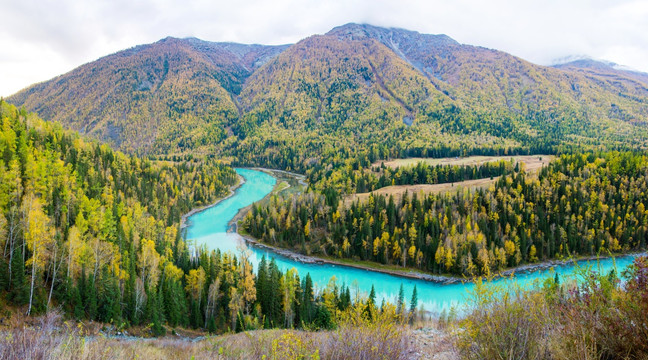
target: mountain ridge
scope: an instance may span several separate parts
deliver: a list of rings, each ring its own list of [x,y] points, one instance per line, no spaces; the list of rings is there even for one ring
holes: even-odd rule
[[[441,147],[529,149],[545,142],[549,148],[565,144],[572,146],[622,145],[629,141],[640,146],[646,142],[648,78],[628,74],[624,70],[594,71],[575,66],[551,67],[537,65],[501,51],[459,43],[446,35],[432,35],[401,29],[351,23],[336,27],[324,34],[311,36],[291,45],[250,45],[168,37],[152,44],[140,45],[99,59],[49,81],[34,85],[8,98],[13,103],[130,152],[161,155],[212,154],[237,158],[241,151],[254,151],[255,157],[241,162],[246,164],[275,165],[276,156],[286,157],[286,145],[299,154],[288,167],[295,170],[322,159],[321,153],[337,147],[367,149],[380,143],[409,152]]]

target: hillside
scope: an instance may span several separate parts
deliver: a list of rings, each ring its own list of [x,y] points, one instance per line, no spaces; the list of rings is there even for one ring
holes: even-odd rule
[[[63,130],[58,124],[47,122],[0,100],[0,245],[0,327],[13,311],[33,316],[54,310],[65,314],[67,319],[101,322],[119,330],[134,328],[139,333],[163,335],[168,327],[190,327],[216,333],[275,328],[330,329],[349,321],[368,321],[365,311],[378,314],[375,302],[363,296],[351,298],[350,286],[331,281],[328,287],[316,289],[309,273],[298,274],[295,269],[281,270],[274,259],[261,259],[255,272],[247,252],[234,253],[192,248],[185,244],[180,223],[181,215],[222,198],[239,179],[234,170],[218,162],[208,160],[177,163],[155,162],[114,151],[107,145],[85,140],[75,132]],[[388,303],[373,320],[401,326],[411,315]],[[11,338],[0,328],[0,339],[11,342]],[[0,358],[4,359],[4,343],[0,341]]]
[[[646,91],[646,84],[648,84],[648,73],[645,73],[625,68],[617,64],[609,62],[584,58],[586,59],[578,59],[554,65],[552,66],[559,69],[565,69],[580,72],[587,75],[608,78],[612,81],[620,83],[635,83],[634,85],[638,87],[642,87],[644,92]]]
[[[132,325],[156,323],[157,332],[165,318],[172,324],[186,321],[185,293],[181,282],[190,267],[189,251],[181,238],[179,228],[181,215],[196,207],[212,203],[227,194],[229,188],[238,181],[233,169],[214,162],[173,164],[147,161],[111,150],[108,146],[84,140],[77,133],[62,130],[60,125],[46,122],[0,100],[0,246],[4,249],[0,261],[0,303],[3,309],[2,318],[6,316],[4,304],[23,306],[25,314],[37,314],[58,306],[71,317],[117,323],[129,321]],[[164,286],[164,300],[155,293]]]
[[[239,92],[246,78],[257,68],[284,49],[280,46],[244,45],[229,43],[211,43],[192,38],[186,39],[166,38],[155,43],[131,48],[84,65],[49,81],[34,85],[11,97],[9,101],[38,113],[45,118],[61,122],[67,127],[89,135],[129,152],[181,152],[185,149],[194,149],[225,139],[228,127],[240,117],[234,97]]]
[[[548,67],[536,65],[501,51],[460,44],[445,35],[430,35],[399,29],[388,29],[368,25],[348,24],[289,46],[244,45],[169,38],[114,54],[85,65],[55,79],[27,88],[7,100],[128,151],[156,155],[218,154],[242,165],[262,165],[304,172],[313,166],[333,163],[344,158],[370,157],[370,163],[377,158],[420,156],[452,156],[468,154],[545,153],[568,147],[644,147],[647,138],[648,88],[645,75],[616,69],[612,72],[574,66]]]

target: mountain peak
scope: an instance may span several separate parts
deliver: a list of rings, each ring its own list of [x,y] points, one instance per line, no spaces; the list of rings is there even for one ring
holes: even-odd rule
[[[334,28],[325,34],[347,39],[356,40],[364,38],[371,38],[385,43],[385,40],[391,40],[395,39],[406,40],[423,41],[431,45],[458,45],[458,42],[444,34],[435,35],[431,34],[422,34],[416,31],[412,31],[399,28],[388,28],[376,26],[369,24],[349,23]]]

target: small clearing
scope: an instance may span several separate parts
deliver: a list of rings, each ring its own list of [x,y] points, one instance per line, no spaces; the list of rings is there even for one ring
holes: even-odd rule
[[[349,205],[358,199],[362,201],[368,198],[370,194],[379,194],[387,196],[393,195],[397,201],[406,192],[410,194],[415,193],[444,193],[465,188],[473,189],[482,188],[487,188],[496,181],[500,177],[496,177],[492,179],[488,178],[469,180],[454,183],[432,184],[403,185],[389,186],[378,189],[372,192],[352,194],[348,196],[343,200],[345,205]],[[462,158],[441,158],[437,159],[421,158],[396,159],[384,163],[386,166],[394,168],[400,166],[414,165],[422,161],[432,165],[477,165],[492,161],[507,160],[514,159],[514,161],[523,163],[527,172],[531,173],[535,173],[544,166],[545,166],[555,157],[548,155],[529,155],[527,156],[474,156]],[[380,166],[380,163],[374,163],[373,166]]]
[[[479,188],[486,188],[496,181],[499,178],[493,178],[493,181],[489,178],[485,178],[453,183],[433,184],[403,185],[390,186],[384,187],[369,193],[358,193],[347,196],[344,200],[345,205],[349,205],[359,199],[362,201],[368,198],[370,194],[379,194],[387,196],[392,195],[398,201],[402,195],[406,192],[410,194],[423,192],[424,193],[443,193],[459,189],[466,188],[474,189]]]
[[[477,156],[463,157],[441,158],[415,158],[395,159],[387,161],[379,161],[372,164],[372,167],[380,167],[383,162],[386,167],[393,168],[407,166],[413,166],[420,162],[433,166],[440,165],[448,165],[469,166],[480,165],[489,162],[494,162],[502,160],[509,160],[513,159],[516,163],[521,162],[525,164],[527,171],[534,171],[549,163],[554,157],[550,155],[519,155],[517,156]]]

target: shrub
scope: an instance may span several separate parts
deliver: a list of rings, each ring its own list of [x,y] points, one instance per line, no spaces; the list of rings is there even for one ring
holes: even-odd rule
[[[614,271],[607,275],[591,273],[584,282],[570,292],[557,307],[560,316],[562,327],[554,339],[555,345],[554,352],[556,358],[572,359],[576,353],[580,359],[648,359],[648,257],[638,257],[625,273],[626,283],[622,284]]]
[[[526,291],[517,285],[513,285],[509,288],[495,283],[485,283],[479,278],[470,296],[473,306],[466,318],[459,322],[460,328],[457,332],[456,344],[462,357],[466,359],[542,359],[546,358],[549,350],[548,336],[553,322],[549,314],[548,304],[543,293],[539,291]]]
[[[404,324],[407,320],[398,315],[393,305],[385,305],[382,311],[374,311],[371,319],[365,315],[363,304],[357,304],[343,314],[338,323],[338,327],[322,340],[319,346],[322,359],[353,359],[362,360],[381,359],[400,360],[411,359],[415,351],[414,346],[408,341],[411,335],[409,329]]]
[[[605,275],[588,267],[578,269],[580,281],[559,285],[558,279],[545,281],[543,286],[535,286],[526,291],[515,285],[500,285],[496,283],[485,283],[479,280],[471,294],[472,306],[464,320],[458,322],[455,343],[462,357],[466,359],[546,359],[567,360],[614,359],[643,360],[648,359],[648,257],[638,257],[624,274],[625,284],[617,275],[616,269]]]

